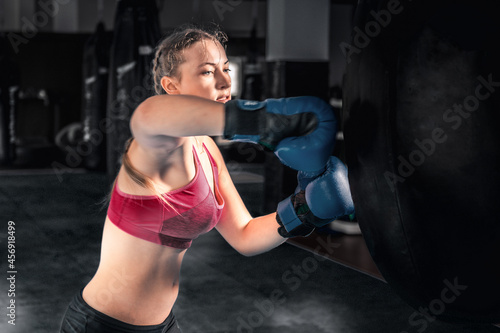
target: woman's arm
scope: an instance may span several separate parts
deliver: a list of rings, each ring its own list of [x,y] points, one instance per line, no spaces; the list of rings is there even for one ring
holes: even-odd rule
[[[216,227],[219,232],[232,247],[240,253],[246,256],[256,255],[270,250],[284,242],[285,238],[281,237],[277,230],[279,226],[276,220],[275,213],[270,214],[256,218],[252,218],[235,187],[219,150],[214,141],[210,139],[206,141],[207,147],[216,161],[219,169],[219,189],[225,201],[225,206],[220,220]]]
[[[203,135],[222,135],[224,127],[224,104],[195,96],[179,95],[157,95],[149,98],[139,105],[132,115],[130,123],[131,130],[134,138],[144,146],[155,148],[177,141],[179,137]]]
[[[133,136],[143,147],[168,149],[174,149],[180,141],[180,137],[204,135],[214,136],[223,134],[225,118],[225,109],[224,104],[194,96],[178,95],[158,95],[149,98],[138,106],[131,118],[131,128]],[[218,148],[211,138],[206,143],[219,167],[219,188],[226,203],[220,220],[216,228],[231,246],[244,255],[250,256],[265,252],[283,243],[286,239],[281,237],[277,231],[279,226],[275,218],[275,213],[253,219],[244,204],[234,185]]]

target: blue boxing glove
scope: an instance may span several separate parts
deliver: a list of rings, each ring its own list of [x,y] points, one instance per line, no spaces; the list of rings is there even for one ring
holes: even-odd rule
[[[333,110],[329,105],[319,98],[315,97],[294,97],[278,99],[268,99],[262,102],[243,100],[235,100],[225,103],[225,119],[224,138],[236,141],[243,141],[261,144],[274,152],[282,163],[294,169],[319,174],[325,170],[325,166],[333,150],[335,141],[337,124]]]
[[[295,194],[280,202],[278,205],[276,218],[280,226],[277,230],[282,237],[287,237],[306,236],[313,232],[315,228],[323,226],[342,216],[354,213],[354,206],[351,195],[348,181],[347,168],[337,157],[332,156],[328,161],[326,171],[318,177],[313,178],[309,174],[299,171],[298,175],[299,185]]]

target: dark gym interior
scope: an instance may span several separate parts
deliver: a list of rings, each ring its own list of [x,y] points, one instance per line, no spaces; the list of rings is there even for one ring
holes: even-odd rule
[[[497,197],[500,134],[495,125],[499,117],[500,95],[495,91],[500,84],[500,26],[492,2],[444,1],[438,5],[426,0],[416,5],[409,0],[185,0],[0,0],[0,247],[2,276],[0,286],[0,332],[58,332],[62,317],[73,295],[91,279],[98,266],[107,197],[119,165],[132,111],[143,100],[152,95],[150,71],[152,51],[160,38],[184,23],[217,24],[228,34],[227,54],[232,68],[232,98],[253,100],[310,95],[329,101],[339,121],[334,154],[346,163],[357,215],[348,221],[335,221],[305,238],[294,238],[269,252],[252,257],[240,256],[214,229],[196,239],[183,261],[179,297],[173,309],[183,332],[256,332],[437,333],[500,332],[500,230]],[[297,172],[282,165],[273,153],[250,143],[233,143],[215,137],[239,194],[254,217],[275,211],[277,203],[295,190]],[[126,69],[129,62],[136,64],[131,72]]]

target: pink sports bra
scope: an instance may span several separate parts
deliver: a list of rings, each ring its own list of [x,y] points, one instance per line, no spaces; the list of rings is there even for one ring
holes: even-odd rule
[[[203,143],[203,146],[209,157],[212,167],[215,195],[211,190],[202,168],[199,158],[193,145],[193,153],[196,164],[196,170],[194,178],[184,187],[166,193],[162,195],[170,205],[165,204],[161,199],[154,195],[148,196],[133,195],[122,192],[116,183],[113,189],[107,214],[112,223],[124,231],[136,237],[159,244],[180,249],[185,249],[191,246],[192,240],[214,228],[219,220],[224,205],[224,201],[218,189],[218,171],[216,163]]]

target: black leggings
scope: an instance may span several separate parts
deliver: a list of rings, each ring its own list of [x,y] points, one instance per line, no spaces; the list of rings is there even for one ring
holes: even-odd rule
[[[177,324],[175,317],[171,312],[164,322],[158,325],[137,326],[125,323],[115,319],[100,312],[89,306],[82,297],[82,290],[72,300],[68,306],[61,325],[60,333],[99,333],[103,332],[112,333],[130,333],[134,332],[153,333],[182,333]]]

